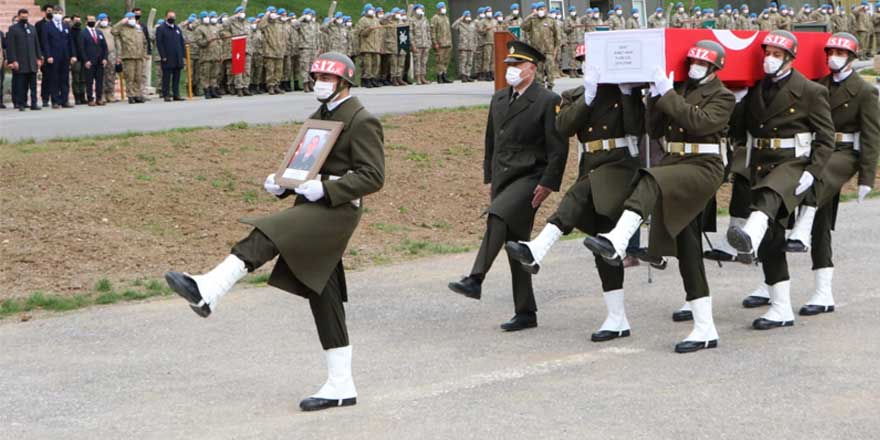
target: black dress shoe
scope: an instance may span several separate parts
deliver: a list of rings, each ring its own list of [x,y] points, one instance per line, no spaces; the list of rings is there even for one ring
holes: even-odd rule
[[[636,249],[628,250],[627,254],[636,258],[641,261],[650,264],[654,269],[661,270],[665,270],[668,265],[668,260],[661,256],[654,256],[649,253],[647,248],[638,248]]]
[[[610,264],[614,266],[620,266],[622,262],[621,258],[615,257],[616,251],[609,239],[599,236],[594,237],[590,236],[587,236],[583,243],[590,251],[602,257]]]
[[[742,304],[744,308],[755,308],[770,305],[770,299],[766,297],[754,296],[750,295],[743,300]]]
[[[703,254],[704,259],[715,261],[727,262],[731,262],[735,261],[737,256],[729,254],[726,252],[715,249],[711,249],[713,250],[705,251]]]
[[[534,275],[538,273],[540,269],[540,265],[536,264],[533,256],[528,246],[519,242],[509,241],[504,245],[508,256],[522,264],[524,269],[531,274]]]
[[[460,282],[452,282],[448,284],[448,288],[454,292],[465,296],[469,298],[480,300],[481,296],[481,282],[471,276],[463,278]]]
[[[40,111],[41,109],[41,107],[34,105],[29,108],[33,111]]]
[[[775,328],[793,326],[795,321],[774,321],[768,320],[764,318],[759,318],[754,321],[752,325],[754,329],[759,330],[767,330]]]
[[[537,319],[535,315],[515,315],[512,319],[505,323],[500,326],[501,329],[508,332],[517,331],[537,327]]]
[[[816,305],[809,304],[803,306],[799,311],[800,316],[812,316],[824,313],[829,313],[834,312],[836,306],[832,305],[828,306]]]
[[[199,305],[203,300],[196,283],[190,276],[179,272],[166,272],[165,277],[166,281],[171,288],[180,296],[187,300],[190,304],[190,308],[201,317],[206,318],[211,314],[210,306],[206,303],[200,306]]]
[[[705,349],[717,348],[718,344],[718,340],[704,341],[683,341],[675,345],[675,352],[680,353],[687,353]]]
[[[674,322],[684,322],[693,320],[693,315],[692,311],[688,310],[679,310],[672,313],[672,318]]]
[[[617,331],[601,330],[590,335],[593,342],[602,342],[624,337],[629,337],[631,333],[630,330]]]
[[[790,253],[805,253],[809,251],[806,245],[799,240],[788,240],[787,239],[782,251]]]
[[[173,101],[186,101],[186,99],[179,96],[175,96],[174,98],[173,96]]]
[[[313,397],[309,397],[300,402],[300,407],[302,411],[315,411],[332,408],[348,406],[352,406],[356,404],[356,398],[338,399],[326,399]]]

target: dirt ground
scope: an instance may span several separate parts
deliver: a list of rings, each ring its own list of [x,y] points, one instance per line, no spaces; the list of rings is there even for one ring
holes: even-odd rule
[[[230,246],[248,233],[248,227],[237,222],[240,217],[272,213],[284,208],[290,201],[277,201],[261,188],[266,175],[275,171],[298,128],[295,124],[269,127],[230,126],[225,128],[29,144],[0,145],[0,253],[0,299],[22,297],[37,291],[68,295],[90,292],[98,280],[106,278],[117,284],[139,279],[160,279],[164,272],[173,269],[197,273],[213,266],[227,254]],[[488,204],[488,188],[482,184],[483,140],[487,109],[469,109],[453,111],[434,111],[384,118],[387,172],[385,189],[365,200],[366,212],[345,259],[352,270],[435,254],[460,252],[478,247],[485,220],[480,215]],[[562,195],[554,193],[538,214],[539,224],[555,208]],[[576,153],[573,147],[563,189],[570,184],[576,174]],[[720,206],[726,206],[727,189],[722,190]],[[469,271],[464,266],[459,274],[449,274],[450,279]]]

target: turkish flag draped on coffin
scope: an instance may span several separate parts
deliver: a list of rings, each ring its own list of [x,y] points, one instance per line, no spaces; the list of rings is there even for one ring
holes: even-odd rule
[[[241,36],[232,38],[231,46],[232,56],[232,63],[231,70],[233,75],[239,75],[244,74],[245,70],[247,54],[246,54],[247,36]]]

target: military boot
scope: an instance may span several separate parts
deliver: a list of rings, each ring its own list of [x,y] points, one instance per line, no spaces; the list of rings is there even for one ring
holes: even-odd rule
[[[297,80],[294,81],[293,91],[301,91],[304,89],[300,86],[300,82]]]
[[[252,92],[251,92],[250,88],[245,88],[241,89],[245,97],[246,96],[252,96]]]
[[[244,89],[242,88],[238,88],[236,91],[237,96],[239,97],[243,97],[244,95]]]

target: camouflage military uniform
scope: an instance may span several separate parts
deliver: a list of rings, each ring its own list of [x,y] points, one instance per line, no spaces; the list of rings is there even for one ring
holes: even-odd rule
[[[557,29],[553,24],[553,20],[547,17],[540,17],[537,15],[530,15],[524,22],[522,26],[523,31],[528,33],[530,44],[545,55],[548,60],[543,63],[539,63],[537,73],[537,79],[539,83],[546,84],[547,88],[553,89],[554,79],[552,73],[554,70],[553,65],[554,53],[560,42],[560,37],[557,33]]]
[[[429,56],[429,52],[432,45],[431,26],[429,22],[424,15],[415,15],[411,24],[411,43],[413,58],[413,67],[416,80],[420,83],[427,83],[425,76],[427,72],[427,63]]]
[[[462,16],[452,24],[452,28],[456,33],[456,44],[458,55],[458,71],[460,79],[464,82],[469,82],[472,75],[474,74],[473,69],[473,60],[474,52],[477,48],[477,37],[475,28],[472,20],[466,21]]]
[[[263,47],[263,38],[262,31],[258,28],[251,30],[248,42],[248,47],[251,51],[252,55],[250,58],[251,71],[249,87],[256,92],[261,84],[265,82],[264,70]]]
[[[220,36],[223,40],[224,59],[223,63],[227,82],[226,87],[229,89],[242,90],[248,87],[249,83],[243,75],[232,75],[231,44],[233,38],[244,36],[248,37],[248,24],[244,18],[239,18],[235,16],[226,19],[220,30]]]
[[[387,14],[379,21],[383,25],[382,32],[382,42],[380,56],[380,72],[379,76],[381,81],[391,83],[391,78],[392,64],[397,61],[393,59],[397,53],[396,21],[394,22],[392,14]]]
[[[650,16],[648,20],[648,28],[666,28],[668,24],[665,16],[661,13],[659,16],[655,13]]]
[[[868,12],[861,5],[856,11],[853,29],[858,40],[860,50],[858,55],[860,59],[864,60],[868,59],[868,52],[871,47],[870,37],[873,32],[873,26],[872,19]]]
[[[119,53],[119,57],[122,61],[125,78],[126,93],[129,98],[142,98],[144,94],[144,88],[142,71],[144,73],[144,60],[146,56],[146,44],[144,35],[139,25],[131,26],[123,21],[113,26],[111,34],[115,37]]]
[[[245,32],[247,37],[246,44],[246,51],[245,70],[241,77],[242,88],[246,95],[250,95],[253,71],[253,61],[257,49],[254,40],[256,31],[251,29],[250,25],[246,23]],[[236,77],[236,82],[237,84],[238,77]]]
[[[615,13],[610,16],[608,20],[608,25],[611,30],[620,30],[625,29],[625,23],[623,18]]]
[[[563,30],[567,43],[565,52],[563,56],[562,64],[564,69],[569,69],[573,77],[576,76],[577,69],[579,68],[579,63],[575,58],[576,49],[578,45],[584,44],[584,27],[578,18],[569,15],[564,21]]]
[[[300,18],[299,32],[300,36],[299,57],[299,63],[298,68],[300,77],[303,82],[303,86],[306,91],[311,91],[312,83],[309,72],[312,63],[318,54],[320,39],[320,32],[318,23],[313,20],[303,21]]]
[[[849,25],[847,16],[844,14],[835,13],[830,19],[831,25],[831,33],[845,32],[849,32]]]
[[[334,20],[321,27],[322,34],[325,35],[326,47],[325,46],[326,52],[337,52],[345,54],[348,54],[348,42],[346,38],[346,31],[344,25],[340,24]]]
[[[638,19],[638,18],[630,16],[626,21],[625,28],[626,29],[640,29],[641,25]]]
[[[300,88],[297,85],[299,80],[302,80],[299,73],[300,52],[299,51],[302,37],[299,31],[301,22],[297,20],[291,20],[283,23],[283,37],[285,44],[283,63],[282,87],[289,91]],[[294,82],[294,87],[290,87],[290,82]]]
[[[281,92],[279,86],[282,79],[283,69],[283,63],[286,50],[286,44],[284,30],[285,24],[278,19],[274,20],[265,16],[265,21],[261,21],[257,28],[262,32],[263,42],[263,56],[267,90],[273,94]]]
[[[687,13],[683,12],[677,12],[670,18],[669,28],[688,28],[687,22],[688,24],[689,17]]]
[[[761,15],[758,19],[756,23],[759,31],[770,31],[775,30],[776,22],[768,15]]]
[[[793,31],[793,22],[791,17],[787,15],[782,15],[780,14],[776,22],[776,29],[781,30],[785,30],[790,32]]]
[[[452,38],[450,22],[447,15],[438,13],[431,20],[431,26],[432,36],[435,53],[435,62],[438,75],[446,75],[451,54],[452,46]]]
[[[477,33],[480,38],[481,64],[478,71],[491,78],[494,70],[494,35],[496,24],[496,20],[491,17],[487,17],[477,22]],[[552,24],[552,20],[547,22]]]
[[[400,20],[395,20],[393,18],[391,23],[393,27],[391,28],[394,32],[395,37],[393,43],[394,43],[391,58],[391,80],[393,85],[400,85],[398,86],[408,85],[403,80],[404,73],[405,73],[407,53],[404,51],[399,50],[397,39],[398,32],[403,28],[409,28],[409,34],[412,34],[411,26]]]
[[[200,50],[195,40],[196,36],[195,29],[199,26],[199,22],[190,22],[181,27],[183,35],[190,57],[190,63],[188,67],[190,70],[189,75],[191,79],[193,94],[197,96],[201,94],[200,90],[201,84],[200,55]],[[105,71],[105,79],[106,77],[106,69]]]
[[[354,28],[355,37],[358,38],[359,57],[363,59],[362,79],[374,80],[379,76],[381,45],[384,34],[383,30],[380,26],[379,20],[373,16],[365,15],[357,22]]]
[[[729,30],[734,29],[734,21],[732,17],[729,13],[723,12],[717,17],[716,22],[715,29],[724,30]]]
[[[118,102],[115,92],[117,77],[115,66],[117,61],[121,61],[119,54],[115,36],[112,33],[109,27],[101,27],[107,46],[107,66],[104,70],[103,85],[103,98],[105,102]]]

